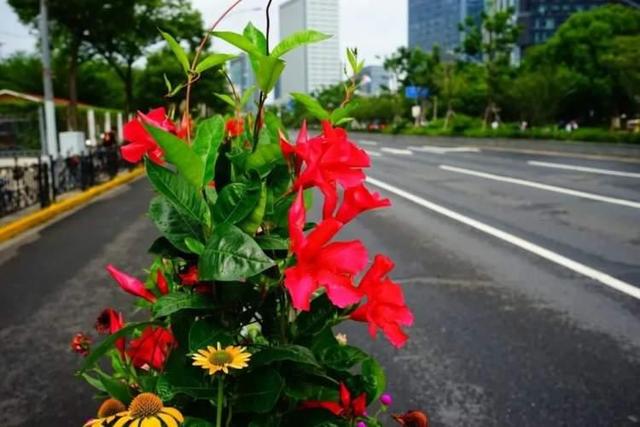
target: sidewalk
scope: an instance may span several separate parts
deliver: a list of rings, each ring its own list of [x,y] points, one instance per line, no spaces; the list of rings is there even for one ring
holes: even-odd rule
[[[24,232],[52,220],[66,212],[84,205],[100,195],[110,190],[118,187],[134,180],[143,175],[145,171],[142,167],[121,173],[111,180],[101,184],[91,187],[84,191],[78,190],[72,191],[59,196],[57,201],[46,208],[42,209],[37,205],[20,211],[6,217],[0,219],[0,243],[15,237]]]

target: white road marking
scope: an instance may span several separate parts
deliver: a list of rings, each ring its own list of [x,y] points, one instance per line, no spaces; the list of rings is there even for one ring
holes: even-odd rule
[[[544,167],[561,169],[600,174],[634,178],[640,178],[640,173],[635,173],[604,169],[595,168],[565,164],[544,162],[536,161],[528,161],[528,165]]]
[[[640,289],[630,284],[620,280],[606,273],[571,259],[516,236],[461,214],[412,194],[399,188],[368,176],[367,182],[382,189],[390,192],[432,211],[469,226],[504,241],[573,271],[635,298],[640,300]]]
[[[640,209],[640,202],[633,201],[605,196],[566,188],[549,185],[531,181],[503,176],[461,168],[445,165],[439,165],[440,169],[479,177],[499,181],[511,183],[549,191],[573,196],[597,201],[620,205],[633,208]]]
[[[457,153],[464,152],[470,152],[477,153],[481,151],[480,149],[473,147],[449,147],[427,146],[419,146],[417,147],[409,147],[410,150],[413,151],[425,152],[437,154]]]
[[[378,143],[374,141],[368,140],[360,140],[359,143],[363,145],[376,146],[378,145]]]
[[[414,153],[413,152],[407,149],[403,149],[391,148],[383,147],[382,146],[381,151],[399,155],[411,155]]]
[[[374,157],[382,157],[382,154],[378,152],[370,150],[365,150],[365,151],[369,156]]]

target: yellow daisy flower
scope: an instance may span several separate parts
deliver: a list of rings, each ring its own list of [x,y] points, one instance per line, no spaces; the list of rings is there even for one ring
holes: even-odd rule
[[[185,421],[182,415],[177,409],[163,406],[161,399],[153,393],[141,393],[133,399],[128,410],[108,417],[92,420],[86,423],[83,427],[179,427]]]
[[[198,366],[207,371],[210,375],[214,375],[220,371],[228,375],[229,368],[240,369],[247,367],[251,354],[247,352],[245,347],[231,346],[222,349],[221,345],[218,341],[217,347],[209,346],[205,349],[198,350],[198,352],[191,357],[194,359],[193,365]]]

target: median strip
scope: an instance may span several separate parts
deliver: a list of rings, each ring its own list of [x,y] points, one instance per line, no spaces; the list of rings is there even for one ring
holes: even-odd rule
[[[478,177],[488,179],[520,185],[573,196],[607,203],[620,205],[633,208],[640,209],[640,202],[633,201],[605,196],[571,189],[544,184],[537,182],[524,180],[501,175],[497,175],[473,170],[444,165],[440,165],[439,168],[444,170]]]
[[[385,182],[369,177],[366,181],[373,185],[403,198],[425,208],[490,235],[568,269],[574,272],[587,277],[636,299],[640,299],[640,289],[628,283],[622,281],[606,273],[588,266],[514,235],[491,226],[424,199]]]
[[[65,212],[73,209],[90,201],[103,193],[127,183],[145,174],[144,168],[138,168],[128,172],[124,173],[105,183],[93,187],[79,194],[53,204],[48,207],[24,216],[17,219],[4,225],[0,229],[0,243],[8,240],[26,231],[51,220]]]

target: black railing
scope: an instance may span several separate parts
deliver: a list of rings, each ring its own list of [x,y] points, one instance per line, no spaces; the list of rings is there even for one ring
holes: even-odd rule
[[[39,204],[43,208],[48,206],[62,194],[76,190],[84,190],[93,186],[107,181],[116,176],[121,169],[125,167],[120,158],[116,147],[103,147],[86,154],[72,156],[55,160],[44,158],[32,158],[22,157],[16,152],[14,159],[0,158],[0,218]]]

